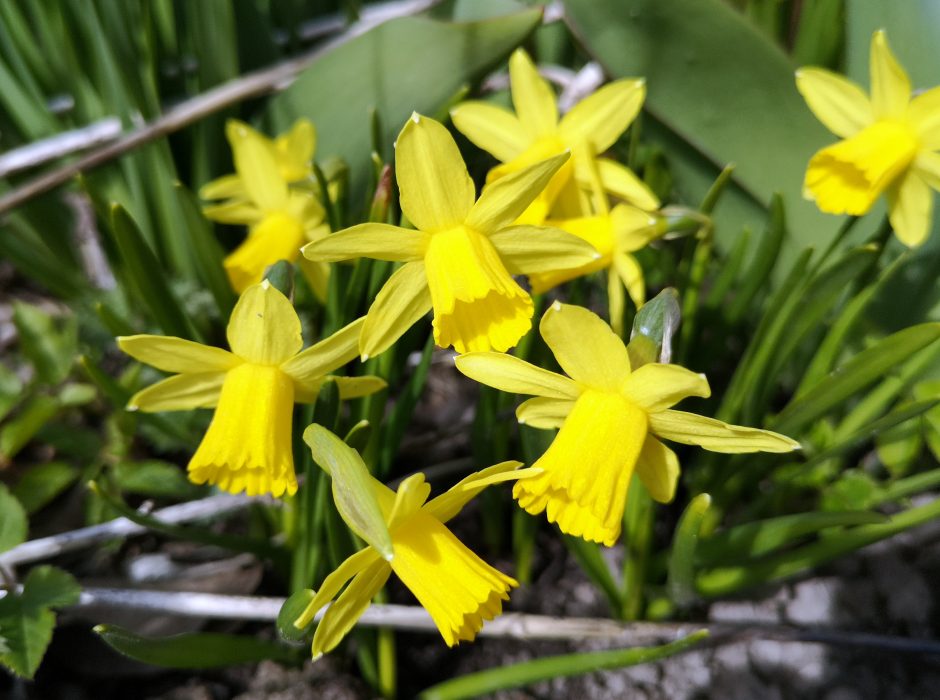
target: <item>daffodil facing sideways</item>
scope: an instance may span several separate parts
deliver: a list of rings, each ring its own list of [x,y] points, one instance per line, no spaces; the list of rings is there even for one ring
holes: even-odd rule
[[[324,219],[325,212],[314,191],[309,188],[291,188],[291,184],[309,179],[315,136],[312,124],[300,120],[289,133],[273,141],[238,120],[230,120],[226,126],[226,133],[232,149],[236,173],[212,182],[201,188],[200,195],[206,199],[227,198],[224,202],[203,208],[205,216],[219,222],[249,226],[248,238],[223,261],[232,287],[239,293],[261,281],[266,268],[279,260],[297,261],[302,245],[328,235],[329,228]],[[301,260],[301,269],[314,291],[321,300],[325,299],[330,266]]]
[[[512,99],[516,113],[486,102],[468,101],[452,109],[451,116],[455,126],[473,143],[489,153],[502,163],[488,174],[487,181],[492,182],[540,161],[570,150],[572,157],[556,174],[545,189],[519,218],[519,224],[542,224],[548,219],[570,219],[591,214],[586,193],[591,191],[592,167],[599,171],[604,191],[645,211],[655,211],[661,205],[653,192],[627,167],[611,159],[597,156],[608,150],[625,131],[638,113],[645,97],[645,82],[641,79],[622,79],[607,84],[575,105],[560,119],[553,89],[538,73],[531,59],[523,49],[517,49],[510,58],[509,65]]]
[[[136,393],[128,402],[128,409],[148,412],[216,408],[207,433],[187,466],[190,479],[196,484],[209,483],[231,493],[291,495],[298,491],[293,461],[291,425],[294,402],[307,403],[314,401],[323,382],[329,379],[337,383],[341,398],[353,398],[374,393],[386,385],[379,377],[329,377],[330,373],[355,358],[362,319],[355,321],[329,337],[302,351],[301,323],[289,300],[266,280],[245,290],[234,308],[226,331],[231,352],[174,337],[143,335],[119,337],[116,342],[125,354],[174,375]]]
[[[655,501],[667,503],[674,497],[679,470],[677,456],[659,438],[726,453],[765,452],[787,452],[800,448],[797,442],[773,432],[726,424],[720,421],[670,408],[687,396],[709,397],[710,391],[706,378],[677,365],[650,363],[632,370],[626,346],[604,321],[584,308],[556,303],[543,315],[539,331],[567,376],[541,369],[513,356],[496,353],[471,353],[456,358],[457,369],[474,380],[509,392],[536,395],[517,407],[519,422],[543,429],[561,428],[550,447],[534,465],[542,473],[514,484],[513,496],[526,511],[536,514],[546,511],[549,522],[555,522],[564,533],[612,546],[619,537],[628,489],[634,470]]]
[[[531,327],[533,304],[529,295],[511,275],[542,273],[583,265],[597,259],[598,253],[586,242],[559,229],[511,225],[568,159],[568,154],[556,155],[487,185],[476,201],[474,185],[452,136],[442,124],[415,113],[403,128],[396,143],[396,170],[402,210],[417,231],[378,223],[366,223],[340,231],[306,246],[302,253],[311,260],[326,262],[365,257],[406,263],[394,272],[369,308],[359,345],[363,359],[381,354],[432,307],[434,340],[441,347],[453,346],[459,352],[512,348]]]
[[[842,140],[819,151],[810,159],[804,183],[804,195],[815,202],[822,211],[834,214],[864,215],[882,194],[886,194],[891,225],[900,241],[910,247],[918,246],[927,238],[931,222],[934,200],[932,189],[940,189],[940,86],[913,97],[909,78],[891,51],[884,32],[878,30],[872,37],[870,53],[870,97],[856,84],[839,75],[820,68],[801,68],[796,73],[797,86],[815,116],[832,132]]]
[[[485,622],[499,615],[511,589],[519,585],[516,581],[486,563],[456,538],[446,525],[473,498],[490,484],[524,478],[532,473],[533,469],[517,470],[521,463],[510,461],[495,465],[467,477],[443,494],[429,501],[430,486],[421,472],[404,479],[396,493],[371,476],[367,477],[376,497],[390,537],[390,551],[384,556],[370,545],[349,557],[328,575],[304,611],[293,624],[300,629],[309,625],[321,609],[335,599],[320,620],[313,638],[312,651],[315,659],[335,648],[364,612],[393,571],[428,612],[448,646],[473,640]],[[321,431],[319,452],[315,441],[305,438],[313,450],[315,460],[322,466],[331,458],[322,451],[345,450],[361,461],[357,454],[332,435],[329,441],[321,439],[325,429],[315,425],[307,429]]]

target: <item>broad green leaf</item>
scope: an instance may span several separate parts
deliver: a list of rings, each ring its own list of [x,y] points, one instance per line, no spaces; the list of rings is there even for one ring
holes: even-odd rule
[[[906,360],[919,350],[935,342],[940,336],[940,323],[925,323],[902,330],[883,339],[871,347],[859,353],[829,375],[801,397],[791,401],[774,422],[773,429],[786,434],[795,434],[800,428],[833,410],[846,399],[883,376],[887,372]]]
[[[77,480],[80,474],[78,469],[65,462],[55,461],[30,466],[17,483],[13,490],[14,494],[28,514],[32,514],[50,503],[60,494]]]
[[[12,495],[6,485],[0,483],[0,553],[9,550],[25,541],[28,529],[28,522],[26,512],[18,499]]]
[[[242,636],[214,633],[201,633],[183,634],[160,638],[143,637],[115,625],[98,625],[93,629],[106,643],[120,653],[138,661],[156,666],[183,669],[195,669],[216,668],[272,660],[284,663],[295,663],[298,657],[293,650],[280,644],[252,636]]]
[[[0,663],[21,677],[31,679],[37,670],[51,639],[56,617],[50,608],[74,604],[78,599],[80,588],[71,575],[59,569],[44,565],[33,569],[27,577],[21,594],[9,593],[0,600],[0,636],[4,640],[6,649],[0,650]]]
[[[536,682],[637,665],[663,659],[691,648],[708,636],[707,630],[701,630],[671,643],[655,647],[618,649],[547,657],[527,662],[504,666],[467,675],[443,682],[425,690],[418,696],[423,700],[457,700],[477,697],[500,690],[525,686]]]
[[[446,103],[463,85],[476,79],[502,59],[534,30],[541,18],[541,10],[528,11],[486,20],[463,23],[440,22],[420,17],[399,18],[381,25],[320,57],[284,92],[270,101],[268,115],[273,123],[272,133],[283,131],[298,117],[307,117],[317,125],[319,159],[334,155],[349,163],[351,202],[361,202],[370,176],[370,109],[374,108],[380,116],[384,131],[382,141],[388,149],[380,155],[388,162],[391,158],[390,146],[413,110],[430,116]],[[403,50],[403,47],[421,47],[421,51]]]
[[[697,600],[695,581],[695,567],[696,553],[703,523],[712,500],[709,494],[703,493],[692,499],[679,519],[669,556],[668,565],[667,585],[669,596],[676,605],[684,607]]]
[[[802,538],[829,527],[842,527],[883,522],[887,522],[887,517],[878,513],[865,511],[831,512],[818,511],[789,515],[743,524],[718,533],[700,541],[696,553],[699,563],[704,566],[714,566],[738,561],[744,562],[759,558]]]
[[[199,341],[191,324],[182,311],[182,306],[170,289],[162,266],[144,239],[137,225],[124,208],[115,204],[111,209],[111,230],[130,282],[140,303],[147,308],[156,322],[166,334]]]
[[[311,450],[314,460],[332,477],[332,492],[337,509],[351,530],[390,561],[394,553],[389,532],[375,493],[375,481],[358,453],[321,425],[313,424],[304,431],[303,440]]]
[[[310,636],[312,630],[310,626],[300,629],[294,625],[294,621],[298,619],[315,596],[315,591],[305,588],[294,593],[286,599],[278,614],[276,624],[279,636],[282,640],[290,642],[299,642]]]
[[[566,19],[587,49],[613,77],[646,77],[648,91],[645,108],[714,165],[711,180],[727,163],[735,163],[734,180],[765,208],[775,192],[780,192],[788,207],[794,250],[832,238],[840,219],[819,213],[813,204],[803,201],[801,189],[806,165],[812,153],[832,139],[807,109],[793,82],[795,66],[773,41],[761,34],[743,15],[721,0],[674,0],[668,3],[652,0],[565,0]],[[749,220],[750,228],[758,228],[760,220]],[[740,225],[724,234],[737,235]]]

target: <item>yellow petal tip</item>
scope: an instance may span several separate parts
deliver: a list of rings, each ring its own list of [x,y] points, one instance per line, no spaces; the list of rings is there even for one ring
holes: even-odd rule
[[[560,312],[562,309],[562,305],[560,301],[556,300],[557,301],[554,301],[551,307],[552,311]]]
[[[321,652],[317,652],[312,655],[312,661],[315,662],[322,658],[323,657],[323,653]]]
[[[417,112],[413,112],[410,118],[412,122],[416,124],[420,124],[421,116]]]
[[[259,285],[263,288],[261,289],[267,290],[271,287],[271,283],[268,279],[264,279]]]
[[[360,358],[361,362],[365,362],[369,360],[371,356],[367,353],[362,353]]]

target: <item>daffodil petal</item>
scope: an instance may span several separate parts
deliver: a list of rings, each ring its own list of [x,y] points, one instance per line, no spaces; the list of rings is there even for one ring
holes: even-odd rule
[[[250,198],[264,210],[274,210],[284,208],[288,199],[288,187],[281,174],[271,142],[246,124],[236,120],[229,120],[226,125],[226,133],[231,146],[236,170]]]
[[[607,275],[607,280],[609,312],[609,316],[611,320],[611,328],[616,335],[623,337],[623,318],[625,306],[625,301],[624,286],[618,274],[613,270],[608,270]]]
[[[567,377],[538,367],[516,357],[502,353],[492,352],[472,352],[455,357],[456,368],[465,375],[478,382],[509,393],[528,394],[553,398],[575,400],[580,394],[581,390],[577,383]]]
[[[207,373],[181,374],[162,380],[138,392],[132,396],[127,405],[127,410],[140,410],[144,412],[153,412],[185,410],[200,408],[212,408],[218,403],[225,377],[225,372],[205,372]]]
[[[684,444],[695,445],[711,451],[726,453],[775,452],[790,452],[800,448],[799,443],[783,435],[770,431],[728,424],[721,421],[696,414],[674,410],[667,410],[649,415],[650,430],[659,437]]]
[[[243,183],[239,175],[235,174],[229,174],[211,181],[207,183],[200,188],[198,193],[200,198],[206,200],[216,200],[236,198],[239,199],[244,199],[248,196]]]
[[[535,66],[530,57],[522,48],[515,50],[509,61],[512,101],[521,124],[526,130],[538,135],[546,135],[555,132],[558,122],[558,115],[555,96],[549,84],[539,75]]]
[[[542,397],[534,397],[523,402],[516,408],[516,416],[519,423],[539,429],[549,429],[560,428],[567,416],[574,406],[574,400]]]
[[[908,76],[890,49],[884,30],[875,31],[872,38],[870,51],[871,99],[873,113],[876,118],[880,119],[901,117],[905,112],[911,97],[911,86]]]
[[[623,393],[648,412],[664,411],[688,396],[695,396],[706,398],[710,397],[710,388],[704,375],[696,373],[678,365],[651,363],[642,366],[627,377],[623,384]]]
[[[332,572],[323,581],[320,588],[301,614],[293,623],[299,630],[306,627],[314,620],[317,613],[337,595],[347,581],[373,564],[382,561],[380,555],[369,546],[353,554],[346,559]]]
[[[887,192],[890,222],[898,239],[908,247],[919,247],[927,238],[930,228],[932,216],[934,195],[926,181],[916,172],[909,172]]]
[[[669,503],[674,499],[680,468],[678,459],[673,451],[651,435],[647,435],[644,444],[637,461],[636,473],[655,501],[662,503]],[[652,426],[652,416],[649,424]]]
[[[391,510],[388,516],[388,525],[390,531],[413,514],[425,504],[430,493],[430,485],[426,482],[424,474],[419,472],[409,476],[402,481],[395,492],[395,499]]]
[[[610,194],[646,211],[652,211],[659,208],[660,203],[653,191],[626,166],[606,158],[596,158],[595,160],[603,188]],[[575,163],[575,177],[584,189],[590,188],[591,177],[588,169],[589,165],[582,161]]]
[[[301,272],[319,301],[324,305],[327,299],[329,284],[329,280],[331,273],[331,268],[329,263],[311,261],[301,257],[297,262]]]
[[[387,349],[415,323],[431,309],[431,300],[424,265],[420,262],[412,262],[404,265],[395,271],[379,292],[368,313],[359,339],[359,349],[363,360],[379,355]]]
[[[472,474],[463,479],[446,492],[434,498],[423,506],[423,510],[439,521],[445,523],[457,515],[468,502],[474,498],[492,483],[490,479],[502,476],[506,476],[511,479],[513,473],[522,464],[517,461],[505,461]]]
[[[590,143],[592,153],[597,154],[607,151],[626,130],[637,115],[643,103],[646,92],[645,81],[641,79],[620,79],[607,84],[575,105],[561,120],[558,128],[563,140],[568,143]]]
[[[622,340],[614,334],[609,325],[592,312],[579,306],[566,305],[556,301],[543,315],[539,328],[540,332],[562,369],[577,382],[599,390],[616,391],[624,380],[630,375],[631,367],[626,348]]]
[[[908,119],[918,134],[922,148],[928,152],[940,149],[940,87],[935,87],[915,96],[908,107]]]
[[[235,200],[220,204],[203,207],[203,214],[206,218],[216,222],[252,226],[261,220],[264,216],[263,212],[253,202],[246,200]]]
[[[610,214],[611,224],[615,241],[615,247],[622,252],[630,253],[641,249],[654,240],[660,235],[656,227],[657,219],[647,212],[637,207],[626,204],[619,204],[612,209]]]
[[[177,373],[223,372],[241,363],[240,359],[226,350],[171,336],[141,335],[117,337],[117,344],[122,351],[139,361],[166,372]]]
[[[509,272],[516,274],[550,273],[575,268],[593,263],[602,256],[589,242],[558,228],[543,226],[512,226],[492,234],[489,238]]]
[[[296,182],[308,177],[311,173],[310,163],[313,157],[316,146],[316,131],[313,123],[306,119],[298,119],[288,132],[277,137],[274,141],[274,147],[279,157],[281,174],[287,182]]]
[[[304,246],[302,253],[307,259],[331,262],[361,257],[400,262],[409,262],[422,259],[429,237],[425,232],[377,223],[366,223],[345,229]]]
[[[402,129],[395,146],[396,172],[400,190],[400,203],[402,210],[411,222],[421,231],[432,232],[452,228],[463,223],[475,200],[475,188],[456,144],[447,129],[435,120],[414,113]]]
[[[352,628],[369,606],[373,598],[385,584],[391,572],[391,568],[384,560],[371,565],[357,575],[342,594],[327,610],[317,627],[312,644],[312,658],[316,659],[335,648]]]
[[[336,376],[331,378],[336,383],[339,390],[340,398],[345,399],[352,399],[370,395],[387,388],[387,383],[383,378],[370,375],[363,376],[347,377]]]
[[[873,122],[872,106],[867,95],[857,84],[836,73],[820,68],[807,67],[796,70],[796,85],[811,111],[824,126],[837,136],[847,139]]]
[[[235,354],[249,362],[262,365],[280,365],[299,352],[303,344],[300,321],[289,300],[266,280],[260,284],[249,287],[241,296],[232,313],[227,329],[227,336],[230,347]]]
[[[940,153],[922,151],[917,156],[914,165],[914,171],[923,178],[926,183],[932,188],[936,190],[940,190]],[[940,127],[940,121],[937,126]]]
[[[487,184],[484,188],[478,201],[474,204],[467,217],[465,225],[485,234],[493,234],[516,220],[545,188],[558,170],[569,158],[569,154],[563,153],[497,179]]]
[[[451,118],[456,128],[474,144],[492,155],[501,162],[511,161],[529,146],[532,138],[513,113],[499,106],[480,101],[470,101],[462,103],[450,111]]]
[[[281,370],[290,376],[296,384],[303,385],[314,382],[357,357],[359,337],[366,319],[360,318],[291,358],[281,366]]]
[[[645,303],[645,286],[643,272],[636,258],[626,253],[619,253],[614,255],[613,262],[616,273],[613,277],[618,277],[626,288],[637,310]]]

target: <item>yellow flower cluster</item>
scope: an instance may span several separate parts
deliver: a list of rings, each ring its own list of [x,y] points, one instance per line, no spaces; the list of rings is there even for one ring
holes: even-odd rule
[[[721,452],[785,452],[800,448],[797,442],[773,432],[729,424],[672,408],[686,396],[709,397],[706,377],[670,363],[633,366],[618,325],[626,291],[639,308],[645,296],[642,270],[632,254],[657,237],[658,198],[628,168],[604,156],[640,111],[646,90],[642,79],[610,82],[559,118],[554,94],[523,50],[516,50],[509,62],[514,113],[484,102],[462,103],[450,113],[457,129],[498,160],[479,196],[451,133],[439,122],[414,113],[397,136],[395,166],[402,211],[412,228],[367,222],[328,235],[320,194],[310,177],[316,135],[310,122],[299,121],[290,132],[272,141],[237,120],[226,126],[237,172],[204,186],[202,197],[223,202],[206,207],[206,217],[249,226],[248,238],[224,261],[231,283],[241,294],[227,327],[229,351],[176,338],[143,335],[118,338],[122,351],[173,376],[135,394],[128,408],[155,411],[215,408],[214,418],[188,466],[190,478],[234,493],[292,495],[298,490],[292,453],[292,405],[315,400],[323,381],[335,381],[343,398],[363,397],[386,386],[381,378],[330,376],[358,356],[363,360],[382,354],[430,310],[435,343],[456,350],[456,368],[469,377],[503,391],[534,396],[517,407],[519,423],[559,431],[547,451],[528,470],[511,461],[475,473],[432,501],[422,474],[411,477],[395,492],[370,477],[364,482],[391,543],[387,555],[370,546],[351,556],[327,577],[296,625],[304,626],[335,597],[318,626],[312,645],[316,656],[337,646],[393,571],[427,609],[448,645],[473,638],[486,620],[498,615],[515,581],[482,561],[454,537],[444,524],[487,485],[514,480],[513,496],[527,512],[546,515],[563,532],[610,546],[619,539],[629,485],[634,473],[657,502],[674,498],[679,472],[677,456],[661,439]],[[940,87],[912,99],[909,81],[889,50],[882,32],[873,37],[871,98],[843,78],[815,68],[798,71],[797,84],[812,110],[842,141],[821,150],[809,162],[804,189],[824,211],[860,215],[884,192],[888,197],[891,221],[902,242],[917,246],[927,235],[934,189],[940,182]],[[303,351],[300,321],[289,299],[262,278],[267,265],[300,257],[305,270],[314,290],[323,298],[330,262],[365,257],[400,263],[372,303],[367,315]],[[597,270],[607,270],[612,326],[587,309],[555,302],[543,316],[538,329],[565,374],[545,370],[506,353],[531,329],[535,303],[518,278],[526,275],[535,294]],[[348,450],[340,440],[327,436],[325,452]],[[349,457],[366,474],[360,457]]]

